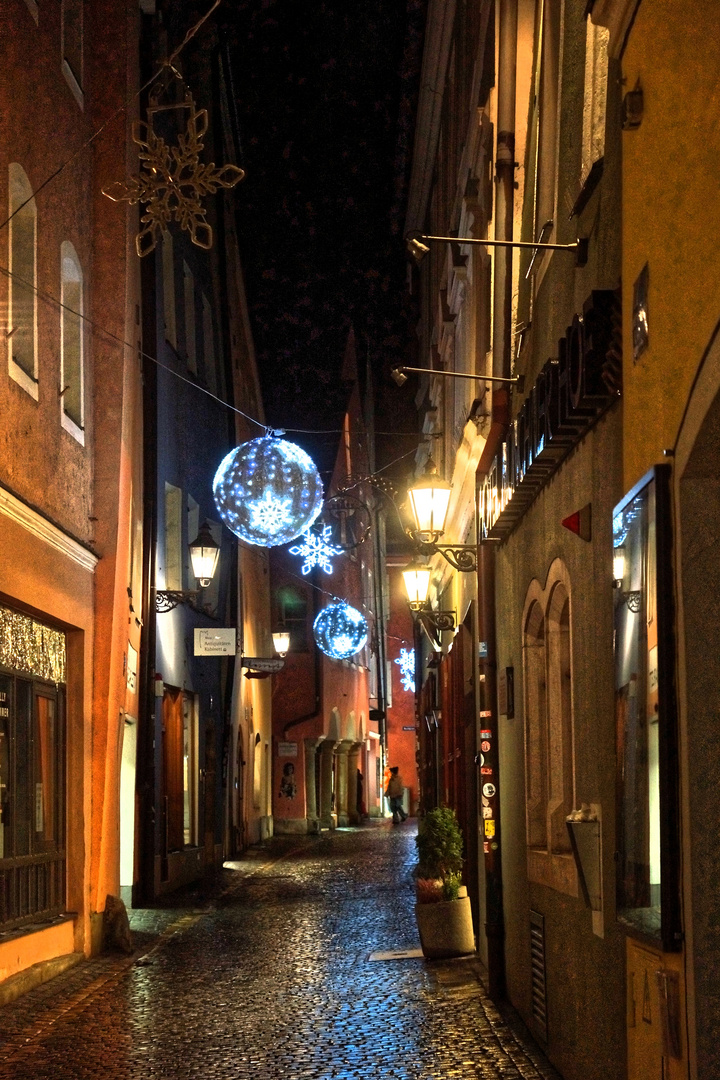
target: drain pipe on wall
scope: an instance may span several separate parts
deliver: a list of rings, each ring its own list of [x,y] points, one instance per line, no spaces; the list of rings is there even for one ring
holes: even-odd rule
[[[503,907],[500,802],[503,792],[499,766],[499,730],[495,620],[495,586],[496,578],[494,541],[478,542],[478,618],[479,640],[485,644],[479,661],[482,707],[479,727],[492,733],[484,742],[486,767],[491,766],[493,795],[490,799],[493,827],[486,831],[487,818],[479,820],[479,827],[484,844],[486,938],[488,954],[489,992],[494,1001],[506,996],[505,935]],[[518,8],[517,0],[496,0],[496,26],[498,35],[496,84],[497,88],[494,235],[496,240],[513,241],[514,234],[516,69]],[[513,248],[495,248],[493,288],[493,375],[510,379],[512,372],[512,320]],[[477,505],[482,466],[492,460],[499,440],[511,420],[509,386],[493,390],[492,425],[488,448],[479,467]],[[482,791],[482,775],[478,768],[478,784]]]

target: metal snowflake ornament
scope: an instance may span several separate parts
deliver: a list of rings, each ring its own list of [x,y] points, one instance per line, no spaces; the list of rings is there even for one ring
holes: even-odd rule
[[[132,205],[142,203],[145,209],[140,219],[142,227],[136,238],[136,250],[140,258],[150,253],[173,221],[190,234],[193,244],[207,250],[213,245],[213,231],[206,219],[207,211],[200,200],[222,188],[232,188],[245,176],[244,170],[232,164],[217,169],[214,162],[204,164],[199,159],[204,148],[203,141],[209,122],[207,109],[197,110],[190,96],[186,96],[184,103],[162,106],[152,105],[147,109],[148,121],[134,121],[132,131],[133,140],[139,147],[140,173],[124,182],[117,182],[103,189],[103,194],[114,201],[126,201]],[[171,146],[155,131],[153,125],[158,114],[179,108],[190,110],[185,132],[178,136],[177,145]]]
[[[315,533],[309,530],[302,534],[302,543],[289,549],[291,554],[300,556],[304,560],[301,568],[303,576],[309,574],[314,567],[322,569],[324,573],[330,575],[333,571],[332,558],[343,553],[340,549],[328,543],[332,532],[331,526],[323,526],[321,534]]]
[[[393,661],[399,666],[402,685],[405,691],[415,692],[415,653],[413,649],[409,649],[401,648],[399,657]]]

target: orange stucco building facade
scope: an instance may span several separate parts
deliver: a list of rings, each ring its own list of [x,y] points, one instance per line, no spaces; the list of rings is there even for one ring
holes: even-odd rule
[[[141,551],[141,419],[138,345],[139,273],[133,245],[136,211],[113,206],[101,189],[134,169],[128,134],[134,100],[139,12],[123,0],[105,0],[82,9],[79,22],[61,5],[39,6],[28,0],[12,0],[4,16],[5,61],[0,79],[0,318],[3,323],[0,395],[4,420],[0,451],[0,623],[0,982],[5,999],[44,977],[48,963],[55,971],[100,948],[105,897],[119,893],[119,780],[124,730],[136,723]]]

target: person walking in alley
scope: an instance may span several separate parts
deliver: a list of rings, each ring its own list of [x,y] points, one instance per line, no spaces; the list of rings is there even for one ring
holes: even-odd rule
[[[390,777],[386,789],[386,793],[393,816],[393,823],[397,824],[407,819],[407,815],[402,806],[404,791],[404,785],[402,779],[399,774],[399,767],[395,766],[390,769]]]

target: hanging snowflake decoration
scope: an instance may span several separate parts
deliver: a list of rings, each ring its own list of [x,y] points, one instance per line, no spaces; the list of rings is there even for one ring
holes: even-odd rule
[[[114,201],[127,201],[131,206],[141,202],[146,207],[140,219],[142,227],[136,238],[137,255],[142,257],[154,250],[163,233],[173,221],[190,234],[193,244],[207,250],[213,245],[213,230],[206,220],[207,210],[200,200],[222,188],[231,188],[245,176],[244,170],[232,164],[217,169],[214,162],[202,163],[200,157],[204,148],[203,140],[209,124],[207,109],[197,110],[189,94],[183,103],[162,106],[152,105],[147,109],[148,121],[134,121],[132,131],[133,141],[139,146],[140,172],[125,182],[117,182],[103,189],[103,194]],[[178,108],[190,110],[185,132],[178,136],[177,145],[170,146],[153,128],[157,114]]]
[[[312,459],[298,445],[273,435],[268,435],[242,444],[227,455],[218,468],[213,484],[215,502],[224,523],[241,539],[252,545],[268,547],[283,545],[297,538],[307,531],[320,513],[323,502],[323,484]]]
[[[394,660],[394,663],[398,665],[400,669],[401,682],[404,690],[415,693],[415,653],[413,649],[409,649],[401,648],[399,657]]]
[[[324,653],[333,659],[347,659],[360,651],[368,640],[368,625],[363,615],[344,601],[340,601],[325,608],[318,614],[313,626],[313,633],[317,644]]]
[[[291,554],[299,556],[304,560],[301,568],[303,576],[309,574],[315,566],[321,569],[328,575],[333,573],[332,558],[342,553],[340,549],[330,544],[331,526],[322,526],[322,531],[318,533],[308,530],[303,533],[301,543],[289,549]]]

